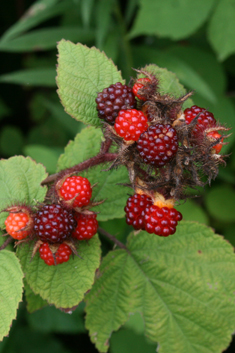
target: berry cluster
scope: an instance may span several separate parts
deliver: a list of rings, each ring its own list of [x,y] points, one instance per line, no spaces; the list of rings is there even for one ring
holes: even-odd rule
[[[68,261],[70,256],[73,252],[77,254],[74,242],[78,240],[88,240],[96,234],[98,228],[98,224],[95,213],[86,208],[94,206],[91,202],[92,190],[89,180],[80,176],[65,176],[56,183],[55,190],[53,197],[56,198],[56,202],[49,204],[42,205],[34,212],[29,208],[25,206],[14,206],[8,208],[9,214],[5,222],[7,233],[12,237],[20,241],[28,237],[31,240],[36,239],[36,243],[33,251],[33,255],[39,248],[39,255],[47,265],[54,265],[61,264]]]
[[[111,139],[118,147],[118,156],[110,168],[125,165],[128,170],[131,182],[130,186],[134,189],[135,194],[128,198],[125,210],[127,223],[137,230],[143,230],[163,236],[167,236],[175,233],[177,224],[183,217],[174,207],[175,202],[185,198],[185,191],[188,187],[203,186],[202,177],[204,173],[208,182],[217,175],[219,163],[223,163],[223,156],[219,155],[223,144],[223,136],[219,134],[218,130],[228,130],[217,123],[212,113],[195,105],[190,108],[183,110],[182,106],[191,93],[179,98],[160,94],[159,89],[159,82],[157,77],[147,70],[142,70],[131,88],[119,82],[106,88],[98,94],[96,101],[99,118],[104,119],[104,137]],[[126,101],[127,91],[132,97],[131,103]]]

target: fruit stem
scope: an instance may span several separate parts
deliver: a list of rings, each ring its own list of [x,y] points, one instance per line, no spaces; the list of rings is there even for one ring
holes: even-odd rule
[[[70,174],[80,172],[89,168],[97,165],[103,163],[112,161],[116,159],[118,155],[119,154],[111,153],[100,153],[96,155],[96,156],[86,160],[70,168],[68,168],[58,173],[53,174],[48,177],[41,182],[41,186],[48,183],[53,182],[62,175],[66,174]]]
[[[6,248],[14,239],[12,237],[8,237],[1,247],[0,246],[0,250],[2,250]]]
[[[128,252],[129,252],[129,251],[125,245],[121,242],[114,236],[109,233],[102,228],[100,226],[98,229],[98,233],[99,231],[100,233],[108,238],[116,244],[116,245],[125,250]]]

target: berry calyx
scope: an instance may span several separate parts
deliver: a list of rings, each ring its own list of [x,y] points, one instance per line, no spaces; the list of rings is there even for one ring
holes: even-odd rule
[[[148,82],[152,82],[151,81],[150,79],[146,77],[147,78],[141,78],[137,79],[137,80],[132,89],[133,90],[133,94],[138,98],[141,100],[145,101],[148,99],[142,95],[144,94],[139,93],[139,90],[143,89]]]
[[[176,131],[170,124],[157,124],[151,126],[142,134],[137,142],[137,148],[141,157],[145,163],[150,164],[157,167],[162,167],[172,159],[175,155],[178,149],[178,139]]]
[[[34,223],[34,230],[36,235],[41,241],[50,243],[50,244],[63,242],[65,240],[69,238],[76,224],[72,212],[65,209],[61,206],[57,204],[53,204],[49,205],[46,205],[39,209],[35,216]]]
[[[72,207],[81,207],[86,206],[89,204],[92,194],[92,188],[90,183],[88,179],[80,176],[74,176],[70,177],[67,177],[65,181],[63,183],[59,190],[59,194],[63,200],[67,201],[72,200]]]
[[[218,140],[222,135],[215,131],[210,131],[212,132],[207,133],[207,136],[211,142]],[[219,143],[214,146],[213,147],[212,149],[214,150],[216,154],[219,154],[223,146],[222,144],[223,140],[223,138]]]
[[[199,114],[201,115],[198,118],[197,122],[192,132],[195,137],[200,137],[200,136],[204,131],[206,129],[216,126],[216,120],[211,112],[209,112],[205,109],[195,105],[190,108],[185,109],[184,113],[186,124],[190,124],[195,117]]]
[[[152,234],[153,233],[157,235],[166,237],[170,235],[175,233],[176,229],[176,227],[179,221],[182,220],[182,214],[174,208],[164,207],[161,208],[155,205],[146,208],[145,213],[144,219],[145,225],[145,229],[148,233]]]
[[[144,213],[146,208],[152,205],[152,201],[150,197],[144,194],[140,195],[141,194],[133,194],[135,195],[129,197],[127,201],[126,205],[124,209],[126,213],[126,222],[128,225],[132,225],[135,230],[139,230],[140,229],[145,230]]]
[[[58,248],[54,254],[54,256],[50,248],[50,246],[48,243],[44,243],[40,246],[39,250],[39,254],[41,259],[43,259],[46,264],[50,266],[55,265],[61,264],[68,261],[71,254],[72,254],[72,250],[70,248],[67,244],[60,244]],[[55,262],[54,257],[55,255],[56,263]]]
[[[137,141],[142,133],[147,130],[148,127],[147,118],[142,111],[139,111],[135,109],[132,109],[128,110],[121,110],[118,115],[115,122],[114,128],[117,134],[122,137],[126,141]]]
[[[87,240],[92,238],[97,232],[98,227],[98,223],[96,219],[97,215],[95,213],[85,214],[78,213],[75,215],[75,219],[77,223],[77,225],[72,234],[72,238],[73,237],[79,240]]]
[[[31,233],[31,229],[24,229],[26,228],[30,228],[29,226],[31,221],[29,215],[23,212],[19,212],[15,213],[10,213],[5,221],[6,229],[7,233],[13,237],[14,239],[21,240],[27,237]]]
[[[103,91],[98,93],[96,100],[98,113],[99,118],[103,119],[110,124],[114,124],[115,120],[118,115],[119,111],[125,109],[123,110],[131,109],[135,108],[136,104],[135,96],[132,91],[132,88],[119,82],[115,84],[111,85],[103,90]]]

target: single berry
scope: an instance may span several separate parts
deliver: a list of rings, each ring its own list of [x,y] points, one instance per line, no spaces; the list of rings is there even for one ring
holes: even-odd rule
[[[195,126],[193,130],[193,134],[196,138],[200,136],[203,132],[205,129],[213,127],[216,125],[216,121],[213,114],[202,108],[199,107],[195,105],[190,108],[185,109],[184,113],[185,117],[186,124],[190,124],[195,117],[200,113],[200,115]]]
[[[49,205],[45,205],[36,213],[34,221],[34,230],[37,237],[44,242],[53,243],[59,243],[69,238],[76,224],[72,212],[65,209],[61,206],[57,204],[53,204]]]
[[[72,254],[72,250],[70,248],[67,244],[60,244],[60,245],[54,255],[56,259],[56,265],[61,264],[68,261],[71,254]],[[46,264],[50,266],[55,265],[55,263],[53,255],[48,243],[44,243],[40,246],[39,250],[39,254],[41,259],[43,259]]]
[[[144,194],[140,195],[141,194],[133,194],[135,195],[129,197],[127,201],[126,205],[124,209],[126,213],[126,221],[128,225],[132,225],[134,229],[138,230],[140,229],[144,230],[145,228],[144,217],[144,213],[146,208],[152,205],[153,202],[152,202],[151,198]]]
[[[146,208],[145,213],[144,219],[145,225],[145,229],[149,234],[154,233],[157,235],[161,236],[165,236],[165,237],[175,233],[177,224],[178,224],[178,221],[182,220],[182,214],[175,209],[173,208],[163,207],[161,208],[157,206],[153,205],[151,206]]]
[[[21,240],[25,238],[29,235],[31,231],[29,230],[21,230],[28,226],[30,219],[28,215],[26,213],[22,212],[18,212],[16,213],[10,213],[5,221],[6,229],[7,233],[13,237],[14,239]]]
[[[91,185],[88,179],[80,176],[73,176],[66,178],[66,179],[60,188],[59,191],[60,196],[66,201],[71,200],[75,198],[74,202],[73,203],[73,207],[81,207],[86,206],[89,204],[92,194],[92,190]]]
[[[115,83],[117,84],[113,84],[103,90],[103,91],[99,93],[96,99],[98,114],[99,118],[103,119],[110,124],[114,124],[116,118],[120,110],[124,110],[131,109],[135,108],[136,104],[135,96],[132,91],[132,88],[119,82]]]
[[[98,223],[96,219],[97,215],[95,213],[93,214],[82,214],[78,213],[75,215],[75,219],[77,223],[77,225],[72,234],[72,238],[73,237],[79,240],[87,240],[91,238],[96,234],[98,227]]]
[[[141,100],[145,101],[148,99],[139,93],[137,92],[141,89],[144,88],[147,83],[152,81],[148,78],[146,77],[144,78],[139,78],[134,85],[132,89],[133,90],[133,94],[138,98]]]
[[[221,136],[218,132],[214,131],[210,132],[207,135],[212,142],[214,141],[212,140],[218,140]],[[217,154],[219,154],[223,146],[222,144],[223,140],[223,138],[219,143],[214,146],[213,147],[213,148]]]
[[[129,110],[121,110],[118,115],[116,119],[114,127],[117,134],[127,141],[137,141],[142,133],[147,130],[148,127],[147,118],[142,111],[139,111],[135,109],[131,109]]]
[[[145,163],[150,164],[157,167],[162,167],[172,159],[176,153],[178,149],[178,139],[176,131],[170,124],[157,124],[151,126],[142,134],[137,142],[137,148],[141,156]]]

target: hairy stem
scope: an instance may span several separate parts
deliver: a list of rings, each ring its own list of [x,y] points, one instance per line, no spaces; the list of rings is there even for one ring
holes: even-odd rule
[[[112,241],[119,247],[127,251],[128,253],[129,251],[125,245],[121,242],[114,236],[109,233],[102,228],[100,226],[98,229],[98,233],[99,232],[103,235],[110,239]]]
[[[70,168],[64,170],[58,173],[53,174],[48,177],[42,181],[41,185],[48,184],[46,183],[54,182],[61,175],[75,173],[83,171],[89,168],[100,164],[103,163],[112,161],[116,159],[118,155],[114,153],[99,153],[98,155],[76,165]]]
[[[0,250],[2,250],[6,248],[14,239],[13,238],[9,236],[0,248]]]

